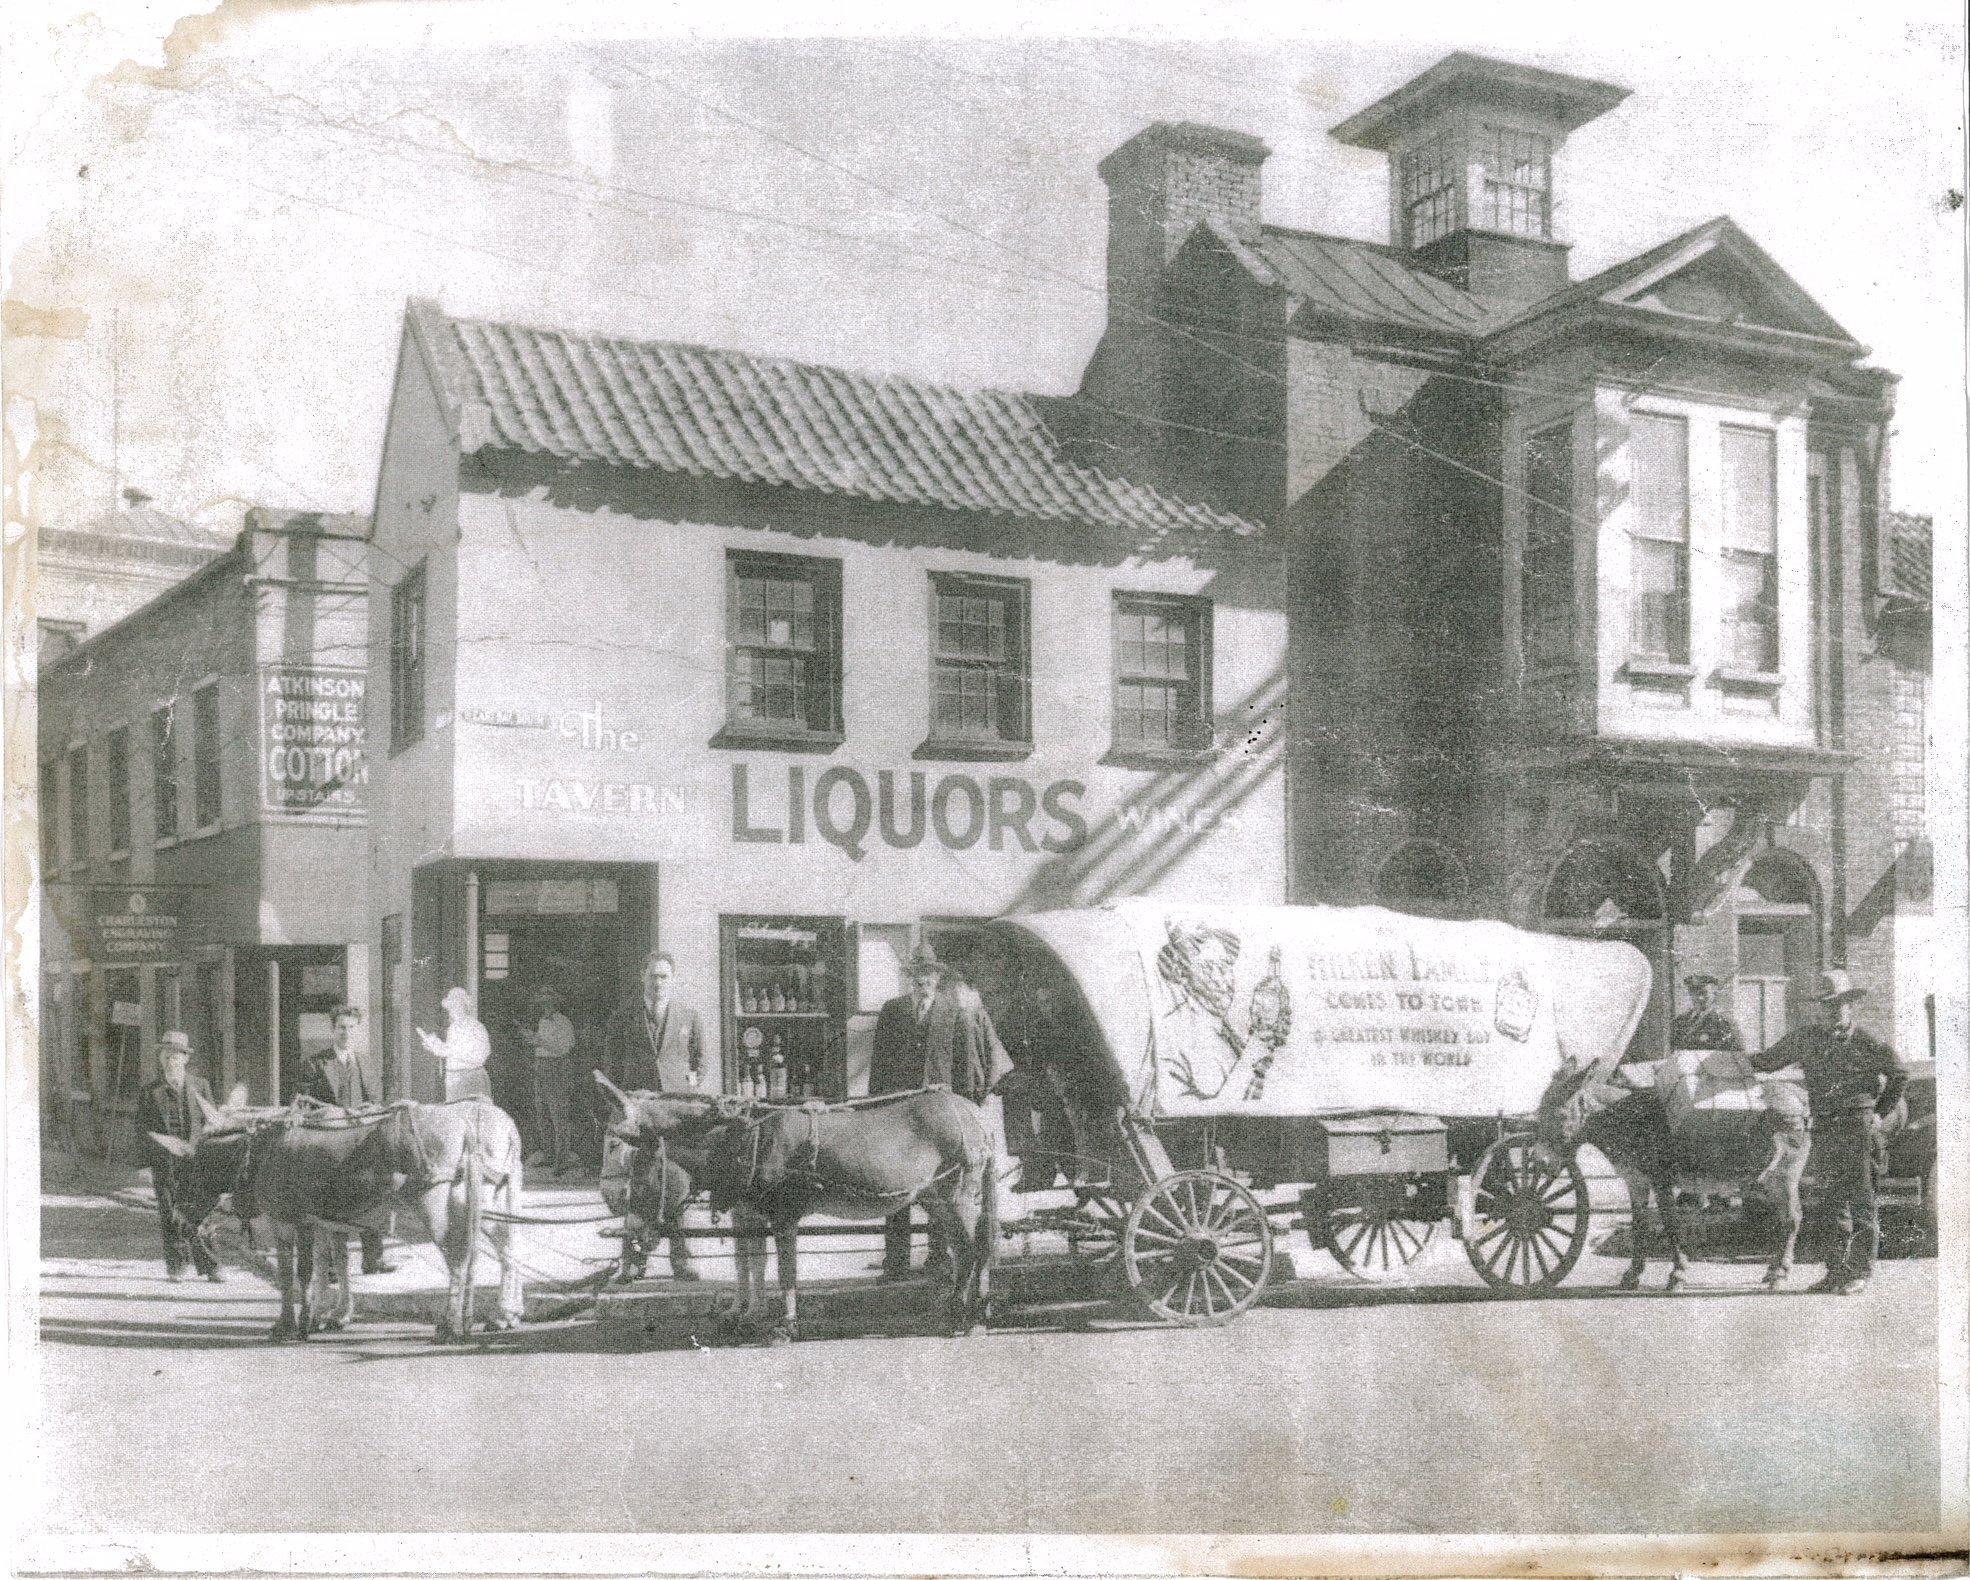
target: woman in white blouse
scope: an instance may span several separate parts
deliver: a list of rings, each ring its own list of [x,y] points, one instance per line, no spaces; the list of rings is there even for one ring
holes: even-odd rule
[[[485,1068],[490,1054],[490,1040],[485,1026],[474,1016],[472,998],[463,988],[453,988],[441,1001],[449,1019],[443,1039],[419,1027],[419,1035],[428,1052],[442,1063],[445,1073],[445,1102],[481,1096],[491,1097],[490,1082]]]

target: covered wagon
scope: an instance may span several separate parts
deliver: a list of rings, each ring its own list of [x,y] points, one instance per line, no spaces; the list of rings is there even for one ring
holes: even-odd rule
[[[1532,1147],[1528,1121],[1561,1060],[1616,1062],[1636,1029],[1651,987],[1648,961],[1630,945],[1545,936],[1497,922],[1425,919],[1377,908],[1208,906],[1144,900],[996,920],[971,967],[1019,1069],[1008,1105],[1008,1140],[1031,1184],[1057,1179],[1072,1205],[1038,1207],[1025,1223],[1062,1228],[1076,1246],[1115,1262],[1134,1300],[1157,1318],[1189,1325],[1224,1321],[1256,1304],[1273,1272],[1275,1224],[1302,1228],[1348,1268],[1370,1277],[1408,1264],[1448,1219],[1486,1282],[1522,1291],[1556,1286],[1579,1258],[1588,1232],[1587,1184],[1574,1165],[1543,1162]]]

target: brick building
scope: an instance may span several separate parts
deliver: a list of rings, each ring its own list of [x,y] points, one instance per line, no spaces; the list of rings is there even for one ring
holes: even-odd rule
[[[125,488],[122,508],[76,526],[42,526],[36,535],[34,602],[41,665],[62,657],[88,635],[138,609],[228,549],[234,535],[182,521],[155,508],[141,489]]]
[[[1748,1038],[1775,1037],[1819,968],[1843,964],[1875,987],[1864,1018],[1918,1052],[1896,965],[1916,969],[1910,847],[1920,794],[1887,745],[1898,716],[1914,735],[1928,639],[1905,561],[1912,552],[1883,505],[1894,376],[1865,364],[1865,349],[1728,218],[1716,219],[1577,282],[1555,223],[1554,159],[1568,134],[1621,104],[1621,87],[1456,53],[1334,128],[1335,137],[1388,156],[1390,238],[1380,243],[1266,225],[1260,211],[1265,145],[1241,134],[1183,124],[1156,124],[1110,155],[1109,324],[1076,403],[1078,443],[1139,456],[1138,477],[1286,527],[1293,561],[1292,782],[1296,897],[1494,914],[1534,927],[1630,937],[1656,964],[1657,993],[1638,1043],[1663,1047],[1674,983],[1701,966],[1732,982]]]
[[[349,946],[361,938],[367,581],[364,519],[253,509],[231,549],[41,671],[39,685],[40,820],[44,879],[41,1064],[45,1110],[55,1134],[128,1146],[129,1114],[157,1033],[176,1027],[192,1034],[200,1068],[220,1091],[242,1081],[257,1101],[292,1092],[305,1052],[327,1041],[325,1011],[346,998],[367,999],[367,956]]]

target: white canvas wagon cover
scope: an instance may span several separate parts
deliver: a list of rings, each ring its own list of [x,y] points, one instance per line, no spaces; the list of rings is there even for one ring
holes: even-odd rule
[[[1469,1118],[1532,1112],[1562,1056],[1613,1063],[1627,1046],[1648,1000],[1652,972],[1644,955],[1627,943],[1551,937],[1496,922],[1427,919],[1373,907],[1217,906],[1131,900],[1096,908],[1008,917],[993,925],[1049,952],[1077,984],[1136,1113],[1161,1118],[1220,1115],[1300,1115],[1380,1109]]]

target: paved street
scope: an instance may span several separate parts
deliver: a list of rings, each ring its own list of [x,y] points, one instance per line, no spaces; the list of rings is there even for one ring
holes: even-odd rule
[[[751,1349],[605,1353],[588,1322],[543,1325],[486,1348],[436,1348],[415,1325],[377,1322],[300,1347],[264,1343],[276,1304],[266,1284],[239,1268],[223,1286],[165,1282],[145,1212],[78,1196],[44,1210],[42,1530],[74,1534],[119,1530],[840,1529],[1099,1531],[1561,1531],[1919,1528],[1935,1521],[1934,1261],[1889,1262],[1862,1299],[1755,1294],[1755,1265],[1703,1264],[1691,1293],[1619,1296],[1608,1289],[1620,1262],[1590,1254],[1561,1298],[1514,1302],[1486,1297],[1453,1245],[1432,1248],[1417,1290],[1366,1290],[1329,1276],[1221,1331],[1173,1331],[1103,1321],[1076,1331],[1054,1321],[971,1341],[892,1336]]]

